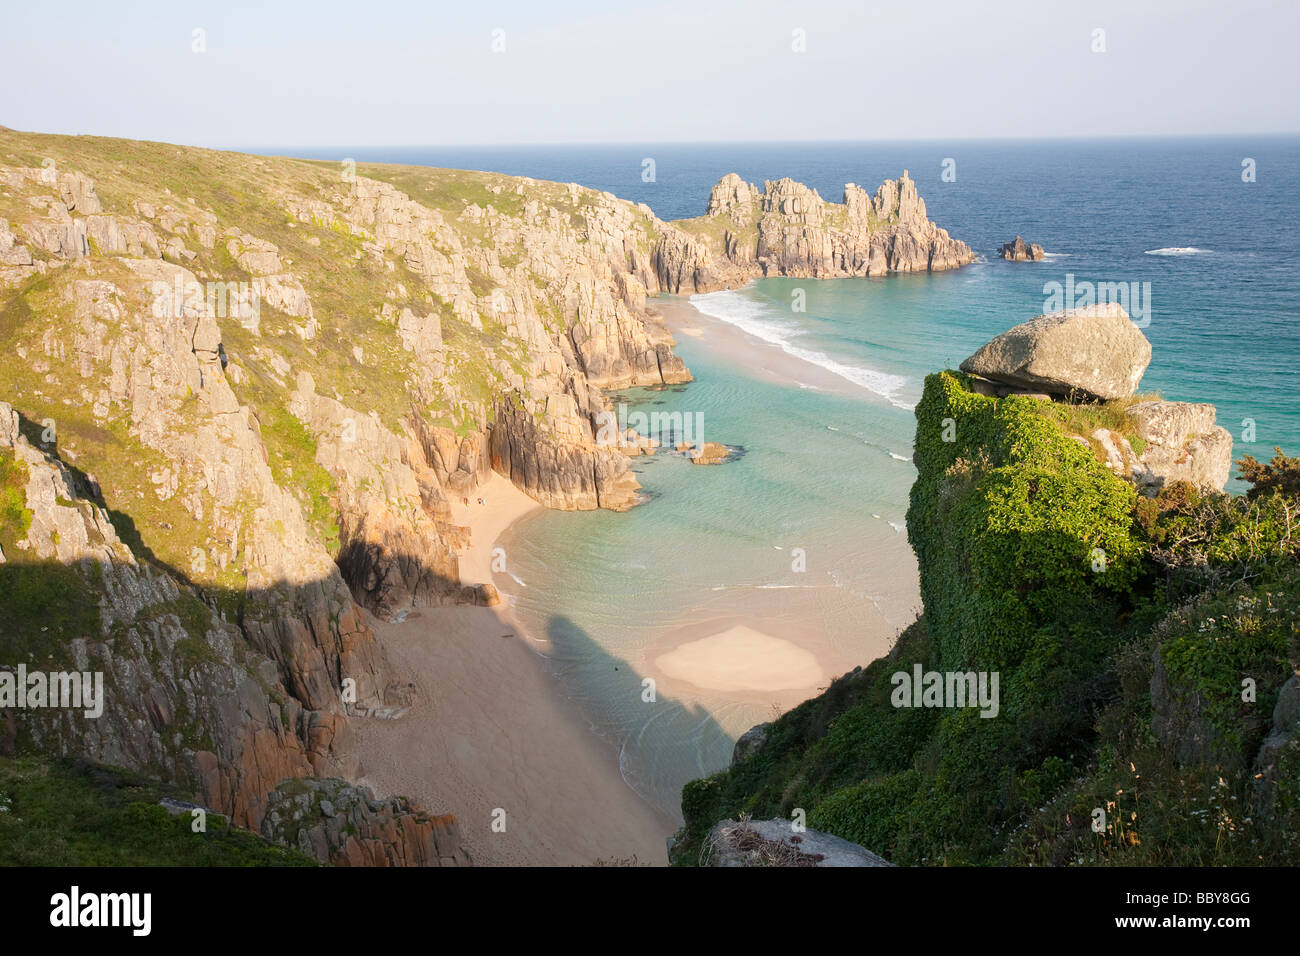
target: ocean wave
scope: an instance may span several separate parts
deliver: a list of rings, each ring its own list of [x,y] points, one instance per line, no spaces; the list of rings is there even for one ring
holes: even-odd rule
[[[890,457],[896,460],[906,462],[911,462],[912,458],[908,456],[899,455],[891,451],[889,453]]]
[[[799,346],[792,341],[805,333],[787,322],[776,321],[770,317],[770,309],[734,291],[721,291],[690,296],[690,303],[701,312],[735,326],[793,356],[820,367],[887,400],[897,407],[910,411],[915,406],[898,398],[907,381],[904,377],[841,362],[821,352]]]
[[[1188,256],[1206,254],[1213,254],[1212,250],[1198,248],[1196,247],[1163,247],[1158,249],[1146,250],[1144,254],[1148,255],[1176,257],[1179,256]]]

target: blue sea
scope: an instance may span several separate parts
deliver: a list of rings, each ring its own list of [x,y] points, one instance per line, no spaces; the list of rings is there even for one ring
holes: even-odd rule
[[[744,456],[719,468],[699,468],[671,455],[638,460],[635,470],[652,500],[627,514],[542,513],[516,526],[505,541],[513,575],[499,581],[526,627],[553,642],[549,665],[598,730],[617,744],[628,784],[674,815],[683,782],[727,765],[734,736],[789,704],[767,696],[678,686],[647,702],[644,681],[673,642],[738,625],[824,641],[839,661],[866,664],[916,615],[915,564],[901,527],[914,471],[910,461],[915,405],[926,373],[956,365],[990,337],[1043,311],[1049,282],[1124,282],[1149,291],[1143,330],[1153,344],[1153,360],[1140,387],[1171,399],[1212,403],[1235,441],[1234,454],[1271,458],[1273,445],[1300,454],[1300,232],[1300,138],[1208,138],[1086,141],[678,145],[291,151],[298,155],[490,170],[591,186],[648,205],[664,220],[702,215],[712,184],[733,170],[751,182],[792,176],[838,202],[847,181],[869,189],[908,168],[934,220],[975,249],[980,261],[955,272],[865,280],[760,280],[741,290],[692,297],[700,312],[844,382],[843,390],[774,382],[705,337],[680,336],[678,349],[697,379],[684,387],[619,395],[629,408],[702,415],[710,439],[744,447]],[[1007,263],[995,257],[999,245],[1019,234],[1045,247],[1051,258],[1039,263]],[[796,288],[806,296],[806,312],[790,308]],[[793,548],[806,554],[806,569],[794,570]],[[1255,179],[1242,180],[1247,159]]]

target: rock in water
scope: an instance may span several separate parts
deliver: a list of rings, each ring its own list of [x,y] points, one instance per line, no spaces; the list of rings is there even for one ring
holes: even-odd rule
[[[997,336],[960,364],[961,371],[1018,387],[1060,395],[1074,394],[1083,397],[1107,400],[1131,397],[1152,357],[1151,345],[1119,304],[1106,304],[1038,316]]]
[[[1042,246],[1038,244],[1026,243],[1021,236],[1017,235],[1014,241],[1003,244],[999,253],[1002,258],[1011,261],[1038,261],[1045,258],[1045,252]]]
[[[725,445],[714,442],[703,442],[699,448],[687,452],[688,457],[692,464],[703,465],[719,464],[725,462],[730,454],[730,449]]]

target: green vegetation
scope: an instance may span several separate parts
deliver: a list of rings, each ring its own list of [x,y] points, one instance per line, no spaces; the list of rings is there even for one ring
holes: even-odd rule
[[[7,556],[15,551],[14,543],[25,538],[30,527],[32,512],[26,508],[25,488],[29,479],[27,466],[16,460],[11,451],[0,449],[0,548]]]
[[[964,376],[946,372],[929,378],[917,415],[916,460],[919,476],[910,493],[908,533],[922,568],[922,594],[935,643],[935,665],[940,669],[1003,669],[1031,660],[1044,667],[1064,642],[1089,645],[1091,654],[1105,650],[1107,628],[1123,609],[1140,568],[1140,547],[1134,535],[1133,510],[1137,493],[1040,413],[1045,403],[1017,396],[999,400],[970,392]]]
[[[1293,498],[1300,498],[1300,458],[1286,456],[1280,448],[1274,447],[1275,456],[1269,464],[1260,463],[1252,456],[1244,456],[1238,463],[1242,479],[1254,484],[1247,496],[1254,498],[1275,491]]]
[[[336,522],[337,510],[336,506],[337,484],[331,475],[316,461],[317,441],[299,419],[273,402],[261,402],[260,406],[260,431],[268,452],[268,460],[274,480],[282,487],[292,490],[302,504],[304,514],[332,556],[338,554],[340,529]]]
[[[1086,425],[1124,431],[1123,403],[1072,410],[1022,397],[996,399],[975,395],[959,373],[930,375],[917,414],[917,467],[908,516],[909,535],[919,558],[925,615],[903,632],[890,655],[835,681],[826,692],[775,720],[758,752],[725,772],[688,784],[683,791],[684,826],[672,850],[675,864],[695,864],[710,825],[738,813],[785,818],[802,808],[809,826],[853,840],[899,864],[1293,865],[1300,861],[1300,743],[1293,738],[1258,768],[1256,762],[1280,689],[1300,664],[1300,500],[1289,481],[1292,460],[1281,456],[1252,472],[1259,482],[1250,496],[1204,493],[1178,482],[1148,500],[1106,470],[1093,454],[1067,436]],[[988,720],[977,709],[894,707],[892,675],[918,664],[926,671],[998,671],[1001,712]],[[1098,809],[1106,815],[1099,833],[1092,829]]]
[[[172,817],[158,802],[163,796],[190,802],[190,797],[140,775],[77,761],[0,757],[0,866],[315,866],[317,862],[293,850],[272,844],[253,833],[234,827],[218,814],[206,815],[206,832],[193,832],[193,815],[184,812]]]
[[[1142,455],[1146,448],[1146,441],[1137,434],[1127,413],[1128,409],[1141,402],[1159,400],[1158,394],[1140,394],[1129,398],[1100,402],[1041,402],[1040,410],[1045,416],[1059,423],[1067,432],[1087,438],[1102,462],[1106,459],[1099,443],[1092,440],[1091,436],[1097,429],[1106,429],[1127,439],[1136,455]]]

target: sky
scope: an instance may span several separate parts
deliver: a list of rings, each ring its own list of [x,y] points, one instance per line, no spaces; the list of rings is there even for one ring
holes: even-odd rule
[[[993,0],[828,0],[717,2],[713,0],[547,0],[543,2],[372,0],[298,2],[65,0],[55,3],[11,3],[0,17],[0,125],[39,132],[96,134],[217,147],[275,147],[854,140],[1300,133],[1300,0]]]

